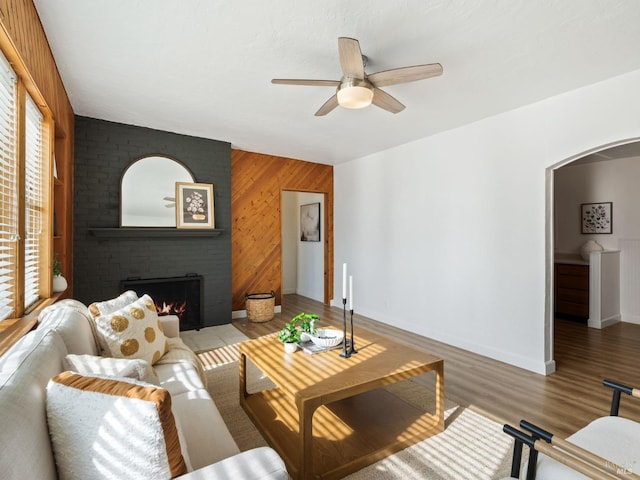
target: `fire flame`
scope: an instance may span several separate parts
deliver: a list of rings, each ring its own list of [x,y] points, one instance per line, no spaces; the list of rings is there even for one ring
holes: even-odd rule
[[[163,300],[162,305],[155,305],[159,315],[177,315],[181,320],[186,309],[187,303],[185,299],[184,301],[180,302],[179,301],[166,303],[168,302],[164,301]]]

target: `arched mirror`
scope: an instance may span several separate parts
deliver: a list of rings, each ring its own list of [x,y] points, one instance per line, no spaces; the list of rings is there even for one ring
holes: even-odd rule
[[[175,194],[175,182],[195,182],[193,175],[183,164],[171,158],[162,156],[146,156],[131,163],[124,172],[121,181],[121,220],[120,225],[124,227],[130,226],[143,227],[176,227]]]

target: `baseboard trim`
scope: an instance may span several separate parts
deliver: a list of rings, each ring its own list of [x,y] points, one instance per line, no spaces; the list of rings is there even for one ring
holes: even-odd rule
[[[242,310],[232,311],[232,319],[236,319],[245,318],[247,317],[247,313],[246,309]],[[282,309],[281,305],[277,305],[274,307],[274,311],[276,314],[281,313]]]

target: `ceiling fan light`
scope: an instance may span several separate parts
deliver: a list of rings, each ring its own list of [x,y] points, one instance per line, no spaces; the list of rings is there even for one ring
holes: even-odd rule
[[[368,82],[357,79],[350,79],[350,80],[342,82],[337,91],[337,99],[340,106],[352,109],[358,109],[363,108],[371,104],[374,94],[372,86]]]

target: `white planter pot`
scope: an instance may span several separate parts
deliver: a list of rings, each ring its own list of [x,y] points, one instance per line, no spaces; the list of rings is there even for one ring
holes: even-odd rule
[[[53,278],[52,286],[53,292],[62,292],[66,290],[68,286],[68,284],[65,278],[61,275],[55,275]]]
[[[298,346],[296,343],[284,343],[284,349],[286,353],[293,353],[297,350]]]

